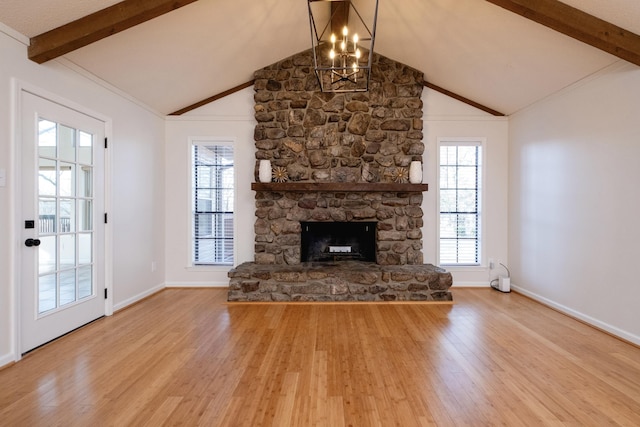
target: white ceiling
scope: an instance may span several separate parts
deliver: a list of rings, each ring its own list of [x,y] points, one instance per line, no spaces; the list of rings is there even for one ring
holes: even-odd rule
[[[427,81],[506,114],[513,113],[620,60],[608,54],[482,0],[380,0],[375,52],[409,65],[424,72]],[[166,114],[251,80],[254,71],[312,46],[306,0],[200,0],[189,5],[65,55],[67,59],[161,113]],[[118,2],[113,0],[1,0],[0,21],[29,38]],[[636,0],[564,0],[568,4],[640,35],[640,2]],[[373,0],[353,0],[362,15],[371,14]]]

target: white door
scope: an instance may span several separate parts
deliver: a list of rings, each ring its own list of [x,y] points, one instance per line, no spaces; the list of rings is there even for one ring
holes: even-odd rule
[[[21,140],[21,163],[22,237],[20,295],[20,353],[26,352],[104,315],[105,311],[104,270],[104,144],[105,123],[87,115],[22,90]]]

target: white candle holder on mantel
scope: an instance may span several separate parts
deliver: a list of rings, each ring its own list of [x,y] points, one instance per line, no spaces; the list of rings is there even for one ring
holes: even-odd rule
[[[422,162],[420,161],[413,161],[410,163],[409,174],[409,179],[410,183],[417,184],[422,183],[423,177]]]
[[[266,183],[267,182],[271,182],[272,178],[272,169],[270,160],[260,160],[259,167],[259,173],[258,177],[260,182]]]

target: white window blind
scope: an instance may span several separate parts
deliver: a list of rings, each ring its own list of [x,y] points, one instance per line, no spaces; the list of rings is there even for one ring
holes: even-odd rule
[[[193,242],[192,261],[194,265],[233,265],[234,259],[234,164],[233,147],[229,145],[219,145],[209,142],[193,142],[192,184],[193,206]]]
[[[482,172],[482,142],[456,141],[440,142],[439,195],[439,260],[442,265],[480,265],[481,235],[481,194]]]

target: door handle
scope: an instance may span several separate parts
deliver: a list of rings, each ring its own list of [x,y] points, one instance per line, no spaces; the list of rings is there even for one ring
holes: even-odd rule
[[[29,238],[25,241],[25,245],[28,247],[39,246],[41,243],[42,242],[38,239],[33,239]]]

